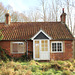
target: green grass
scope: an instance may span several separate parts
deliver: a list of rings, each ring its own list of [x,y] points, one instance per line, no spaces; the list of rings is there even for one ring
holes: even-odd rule
[[[29,61],[22,62],[16,61],[18,62],[10,61],[6,62],[0,61],[0,75],[75,75],[75,59],[70,59],[72,60],[63,61],[59,60],[57,61],[43,62],[39,62],[32,60],[28,62]]]

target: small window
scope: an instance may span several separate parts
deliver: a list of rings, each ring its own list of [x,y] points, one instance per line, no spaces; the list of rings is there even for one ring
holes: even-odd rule
[[[63,52],[63,43],[59,41],[60,42],[54,41],[51,43],[51,48],[52,52]]]
[[[24,53],[25,51],[25,47],[24,42],[12,42],[11,45],[11,52],[14,53]]]

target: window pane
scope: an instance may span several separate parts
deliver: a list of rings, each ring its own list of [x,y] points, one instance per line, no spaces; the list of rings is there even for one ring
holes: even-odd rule
[[[57,43],[57,51],[59,51],[59,43]]]
[[[39,41],[35,41],[35,58],[39,58]]]
[[[54,43],[52,43],[52,48],[54,48]]]
[[[42,48],[41,48],[43,52],[44,50],[43,46]]]
[[[46,41],[45,39],[45,43],[48,43],[47,39]]]
[[[38,44],[39,42],[40,41],[36,41],[34,42]]]
[[[24,52],[24,44],[23,43],[19,43],[18,46],[18,50],[19,54],[20,52]]]
[[[44,47],[44,45],[40,46],[43,47]]]
[[[44,44],[44,40],[42,40],[41,43]]]
[[[62,51],[62,43],[57,43],[57,51]]]
[[[45,47],[48,47],[48,44],[45,44]]]
[[[12,52],[18,52],[18,44],[17,43],[13,43],[12,46]]]
[[[56,43],[52,43],[52,51],[56,51]]]
[[[45,48],[45,51],[48,51],[48,48]]]

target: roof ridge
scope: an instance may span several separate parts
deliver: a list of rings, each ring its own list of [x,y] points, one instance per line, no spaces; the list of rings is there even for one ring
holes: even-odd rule
[[[42,22],[38,21],[40,22],[10,22],[13,23],[62,23],[60,21],[58,22],[44,22],[40,21]]]

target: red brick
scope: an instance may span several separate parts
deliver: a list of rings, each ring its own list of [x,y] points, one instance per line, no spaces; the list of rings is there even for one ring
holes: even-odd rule
[[[72,41],[65,41],[65,52],[62,53],[50,53],[50,58],[52,60],[53,58],[54,60],[66,60],[72,58],[72,55],[73,55],[73,49],[72,49]],[[12,54],[10,53],[10,41],[0,41],[0,45],[1,47],[6,50],[11,57],[21,57],[23,54]],[[28,53],[28,57],[31,58],[33,57],[33,41],[30,40],[28,41],[28,50],[30,53]],[[26,49],[27,50],[27,48]],[[26,45],[27,45],[27,44]],[[27,47],[27,46],[26,46]]]
[[[72,58],[73,53],[71,52],[73,52],[72,45],[72,41],[65,41],[65,52],[61,53],[50,53],[50,59],[59,60],[66,60]]]

